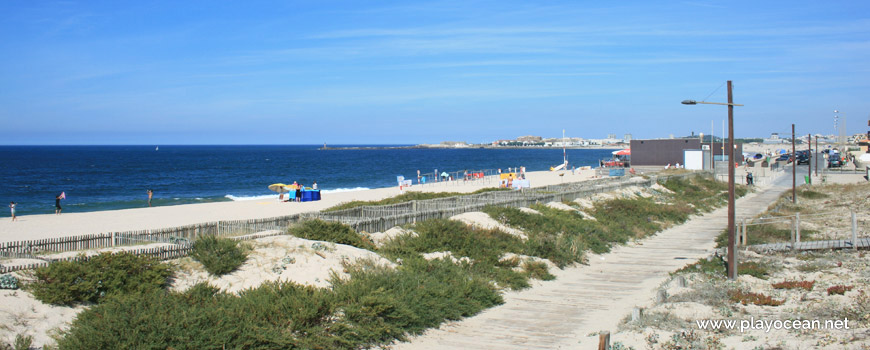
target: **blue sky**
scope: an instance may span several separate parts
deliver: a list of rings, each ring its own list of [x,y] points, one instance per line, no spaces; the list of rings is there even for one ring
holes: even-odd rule
[[[867,132],[870,105],[870,1],[683,1],[679,2],[491,1],[306,1],[269,2],[173,1],[64,1],[52,2],[8,0],[0,3],[0,144],[381,144],[438,142],[446,140],[481,142],[530,134],[556,138],[564,128],[569,136],[595,138],[631,133],[636,138],[653,138],[702,132],[709,135],[712,121],[719,136],[728,111],[722,106],[683,106],[681,99],[726,101],[724,82],[733,79],[735,102],[747,105],[735,109],[735,134],[741,138],[789,132],[794,122],[798,133],[834,134],[834,108],[844,112],[849,134]]]

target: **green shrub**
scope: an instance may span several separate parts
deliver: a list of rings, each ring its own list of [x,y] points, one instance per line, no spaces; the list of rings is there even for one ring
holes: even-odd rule
[[[807,199],[820,199],[829,197],[829,195],[821,192],[819,192],[805,188],[801,188],[797,193],[798,197],[804,198]]]
[[[475,228],[458,221],[442,219],[435,219],[416,223],[414,230],[418,235],[406,235],[397,237],[386,244],[380,250],[384,255],[405,260],[412,259],[421,259],[420,254],[425,253],[448,251],[456,258],[467,257],[471,259],[470,263],[461,265],[470,274],[494,281],[500,286],[515,289],[520,289],[528,287],[528,277],[519,272],[513,271],[509,265],[498,260],[506,253],[520,253],[524,248],[523,242],[517,237],[498,230],[483,229]]]
[[[689,264],[673,273],[674,274],[698,272],[713,276],[726,276],[727,266],[726,261],[720,256],[712,256],[707,259],[701,259],[694,263]]]
[[[376,201],[352,201],[340,204],[323,210],[325,212],[329,212],[342,210],[365,206],[375,206],[396,204],[408,202],[414,200],[425,200],[452,197],[472,195],[475,194],[500,191],[509,191],[512,189],[506,188],[501,188],[491,187],[489,188],[483,188],[470,193],[442,192],[408,192],[395,196]]]
[[[523,269],[527,275],[531,278],[547,281],[555,279],[555,276],[549,273],[547,264],[543,262],[537,261],[526,261],[523,265]]]
[[[18,289],[19,287],[19,282],[18,278],[10,274],[5,274],[1,276],[0,277],[0,289]]]
[[[756,262],[742,262],[742,263],[738,261],[738,268],[737,270],[739,275],[749,275],[758,278],[763,279],[767,279],[770,273],[770,269],[767,265],[763,265]]]
[[[487,280],[471,274],[463,267],[444,260],[429,261],[413,259],[395,269],[363,261],[358,264],[345,266],[351,279],[331,278],[332,288],[322,289],[298,285],[291,282],[271,282],[235,295],[224,293],[206,284],[197,285],[185,292],[153,291],[136,296],[120,295],[80,313],[58,342],[59,349],[138,349],[147,343],[147,348],[161,349],[361,349],[405,339],[406,334],[418,334],[443,322],[473,315],[482,310],[503,302],[497,291]]]
[[[524,243],[522,254],[548,259],[560,267],[582,261],[585,250],[592,246],[592,251],[606,251],[610,246],[601,240],[601,229],[594,221],[586,220],[578,213],[555,209],[539,205],[535,205],[534,209],[539,211],[542,215],[526,213],[515,208],[487,207],[482,210],[499,222],[523,230],[529,238]]]
[[[410,250],[416,253],[425,253],[445,251],[451,251],[454,256],[459,257],[465,256],[477,261],[488,261],[494,264],[504,253],[509,252],[519,253],[522,248],[522,242],[518,237],[496,230],[475,228],[459,221],[443,219],[434,219],[419,222],[413,227],[418,236],[414,237],[406,236],[397,240],[397,245],[386,245],[382,250],[388,253],[405,243],[404,250]]]
[[[33,272],[35,280],[26,286],[35,298],[45,303],[60,305],[71,305],[82,302],[99,302],[109,296],[129,294],[161,289],[168,285],[168,279],[172,274],[170,266],[151,257],[134,255],[129,253],[104,253],[91,257],[85,261],[60,261],[37,269]]]
[[[356,232],[350,226],[336,222],[330,222],[317,219],[313,220],[307,220],[293,226],[288,229],[289,234],[301,238],[313,240],[317,240],[349,245],[359,248],[370,250],[377,250],[373,243]]]
[[[212,275],[219,276],[229,273],[239,268],[247,259],[247,252],[241,247],[237,241],[225,238],[218,238],[214,236],[205,236],[195,241],[193,245],[193,249],[190,254],[191,258],[203,264],[204,268]]]

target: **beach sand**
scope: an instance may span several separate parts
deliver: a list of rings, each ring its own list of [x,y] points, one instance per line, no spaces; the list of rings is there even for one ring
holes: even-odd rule
[[[10,218],[0,219],[0,243],[13,241],[32,240],[89,234],[165,228],[225,220],[239,220],[275,217],[322,210],[344,202],[356,200],[373,201],[395,196],[401,194],[398,186],[386,188],[334,193],[323,193],[321,201],[300,203],[278,202],[276,193],[274,199],[264,199],[157,207],[78,213],[51,214],[18,216],[17,221],[12,222]],[[487,187],[498,187],[498,181],[492,177],[485,180],[471,181],[450,181],[411,186],[404,191],[440,192],[455,192],[468,193]],[[532,187],[538,187],[587,180],[596,175],[594,170],[578,170],[573,175],[571,171],[553,172],[547,171],[527,172],[526,176]]]

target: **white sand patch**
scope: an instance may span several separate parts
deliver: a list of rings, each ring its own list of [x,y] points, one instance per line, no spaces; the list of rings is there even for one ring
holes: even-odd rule
[[[45,345],[56,343],[48,336],[56,330],[66,329],[78,313],[84,310],[84,306],[71,307],[47,305],[37,300],[29,293],[22,290],[0,290],[0,331],[0,343],[13,344],[17,334],[33,337],[32,348],[40,348]]]
[[[449,218],[452,220],[458,220],[471,226],[486,229],[498,229],[504,232],[518,237],[524,240],[528,238],[526,234],[523,231],[509,227],[500,223],[485,213],[481,212],[468,212],[456,215]]]
[[[700,319],[711,319],[718,315],[713,308],[707,305],[695,302],[679,302],[677,303],[670,303],[659,306],[678,318],[689,320]]]
[[[525,213],[531,214],[542,215],[539,211],[526,207],[523,207],[519,208],[519,210]]]
[[[204,282],[228,292],[235,293],[248,288],[255,288],[266,281],[291,281],[301,284],[327,288],[331,273],[334,272],[343,277],[347,276],[341,263],[353,263],[360,259],[370,259],[377,264],[393,266],[391,262],[370,251],[346,245],[304,239],[291,236],[276,236],[258,239],[250,242],[253,248],[246,262],[237,270],[229,274],[219,277],[210,276],[199,263],[189,258],[179,259],[179,272],[171,289],[183,291],[200,282]]]
[[[522,271],[522,266],[524,262],[544,262],[547,266],[549,270],[559,270],[558,266],[549,260],[547,259],[508,252],[503,255],[498,261],[503,262],[514,259],[517,259],[519,262],[518,266],[513,269],[516,271]]]
[[[576,203],[582,208],[585,209],[593,209],[594,207],[592,200],[585,198],[578,198],[573,201]]]
[[[571,206],[565,204],[561,202],[557,202],[553,201],[546,204],[546,206],[555,209],[567,211],[577,211],[577,209]]]
[[[550,202],[546,204],[548,207],[560,210],[569,211],[575,212],[579,214],[586,220],[598,221],[597,219],[589,214],[585,212],[566,204],[559,202]]]
[[[657,183],[654,183],[650,188],[656,191],[664,193],[674,193],[674,192],[661,185]]]
[[[377,232],[369,234],[369,237],[372,241],[377,247],[381,247],[388,242],[396,237],[408,234],[412,236],[416,236],[418,234],[416,232],[412,231],[396,226],[384,232]]]
[[[441,252],[435,252],[427,253],[423,254],[423,258],[427,260],[442,259],[450,259],[453,263],[466,262],[470,263],[471,259],[467,257],[455,258],[452,253],[453,252],[447,251]]]

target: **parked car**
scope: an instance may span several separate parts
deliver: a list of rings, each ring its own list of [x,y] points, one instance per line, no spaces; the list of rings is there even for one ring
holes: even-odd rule
[[[844,164],[839,154],[832,153],[829,155],[828,162],[828,167],[831,168],[836,167],[840,167]]]
[[[797,163],[798,165],[805,164],[809,164],[810,162],[810,158],[809,153],[805,151],[806,152],[799,152],[797,156]]]

